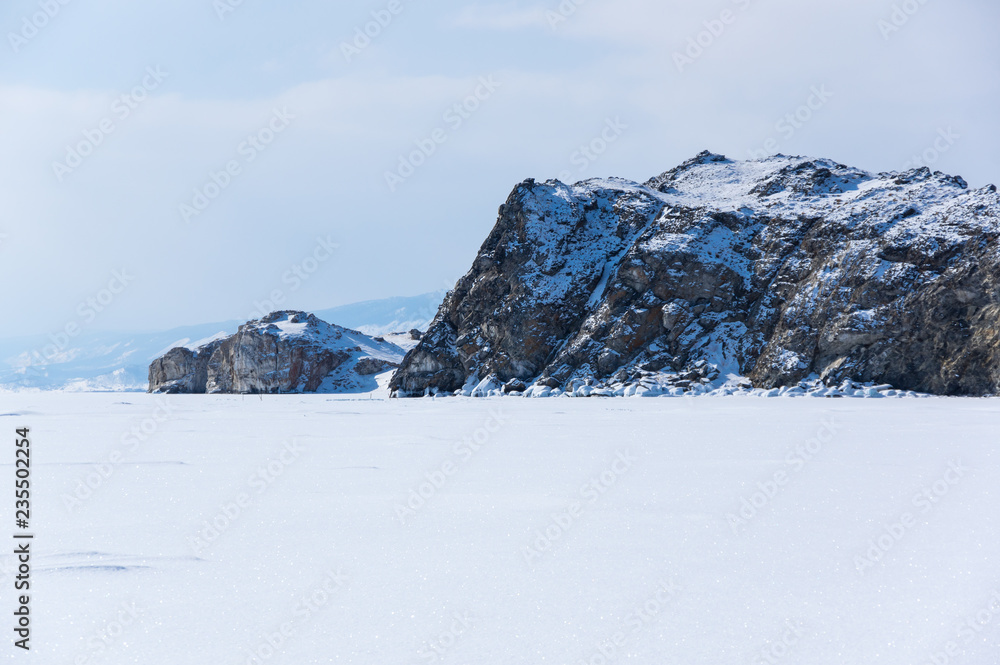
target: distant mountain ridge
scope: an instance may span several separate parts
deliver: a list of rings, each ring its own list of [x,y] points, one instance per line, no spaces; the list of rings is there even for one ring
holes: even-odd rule
[[[147,390],[149,363],[176,347],[196,348],[208,342],[234,333],[244,321],[230,321],[180,327],[160,332],[126,332],[84,331],[60,349],[47,334],[0,339],[0,390],[143,391]],[[322,320],[373,335],[426,329],[444,296],[443,291],[411,297],[400,297],[357,303],[313,312]]]
[[[394,297],[385,299],[366,301],[313,312],[320,319],[362,332],[369,335],[384,335],[396,332],[404,332],[414,329],[425,330],[433,319],[446,295],[446,291],[438,291],[411,297]]]

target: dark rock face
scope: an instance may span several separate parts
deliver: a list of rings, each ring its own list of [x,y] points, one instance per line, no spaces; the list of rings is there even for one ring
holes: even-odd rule
[[[149,391],[171,394],[184,393],[205,393],[208,375],[208,365],[210,357],[217,347],[218,343],[212,343],[194,351],[182,347],[173,349],[163,356],[153,361],[149,369],[149,382],[151,387],[155,385],[158,389]]]
[[[355,368],[356,373],[363,376],[368,376],[378,374],[389,370],[398,368],[399,364],[376,358],[364,358],[357,361]]]
[[[311,314],[282,311],[243,325],[236,334],[193,351],[186,348],[175,348],[151,364],[149,392],[254,394],[259,393],[346,392],[375,387],[373,375],[398,366],[403,354],[402,349],[383,340],[376,340],[357,332],[326,323]]]
[[[748,379],[758,388],[788,387],[807,379],[885,383],[908,390],[950,395],[1000,393],[1000,200],[994,187],[971,191],[962,179],[920,169],[902,173],[871,174],[829,161],[777,156],[760,161],[738,162],[704,153],[641,186],[624,180],[594,180],[569,186],[557,181],[521,183],[500,209],[498,222],[467,273],[450,293],[420,344],[408,354],[390,386],[402,396],[465,389],[485,379],[499,386],[514,381],[572,389],[585,385],[616,389],[650,380],[681,386]]]
[[[347,349],[328,349],[318,345],[283,339],[282,336],[243,331],[224,341],[213,354],[209,362],[206,392],[243,394],[266,393],[316,392],[324,378],[350,358],[351,354]]]

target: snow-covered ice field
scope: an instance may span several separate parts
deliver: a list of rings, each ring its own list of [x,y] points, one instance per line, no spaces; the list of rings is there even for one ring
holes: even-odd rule
[[[13,547],[0,560],[0,609],[8,618],[3,659],[26,663],[188,665],[353,663],[374,665],[436,663],[461,665],[617,663],[726,665],[744,663],[920,665],[933,662],[995,665],[1000,649],[1000,401],[949,399],[893,400],[724,398],[348,400],[325,396],[241,397],[39,393],[0,395],[0,428],[12,439],[16,427],[31,427],[33,458],[32,652],[13,649]],[[13,535],[13,445],[3,462],[5,534]]]

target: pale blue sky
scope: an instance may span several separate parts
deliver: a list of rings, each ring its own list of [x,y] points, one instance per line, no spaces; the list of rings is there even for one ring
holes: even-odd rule
[[[391,1],[339,2],[245,0],[221,20],[212,0],[147,3],[119,0],[8,0],[0,11],[0,165],[0,278],[5,286],[0,336],[57,331],[72,323],[91,329],[150,329],[243,317],[279,291],[285,307],[317,309],[368,299],[427,292],[449,286],[467,269],[513,185],[525,178],[618,176],[644,180],[707,148],[739,159],[766,150],[828,157],[874,171],[900,169],[926,150],[933,168],[962,175],[975,187],[1000,181],[1000,45],[995,37],[1000,8],[993,0],[841,0],[716,0],[705,2],[569,0],[530,2],[406,2],[367,47],[347,58],[342,46]],[[400,158],[437,137],[434,153],[391,191],[384,174],[398,169]],[[205,189],[217,198],[187,222],[180,206],[194,206]],[[577,150],[602,136],[613,141],[592,160]],[[86,140],[101,143],[78,162],[66,150]],[[101,292],[123,268],[129,283],[121,293]],[[687,62],[677,60],[699,36],[705,47]],[[478,90],[469,110],[447,111]],[[797,109],[806,122],[778,123]],[[132,100],[120,97],[144,83]]]

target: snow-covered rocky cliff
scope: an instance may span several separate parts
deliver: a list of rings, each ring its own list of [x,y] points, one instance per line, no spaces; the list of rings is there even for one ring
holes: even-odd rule
[[[196,348],[178,347],[153,361],[149,369],[149,392],[182,393],[232,393],[239,394],[325,392],[329,393],[371,391],[378,387],[374,377],[398,367],[405,352],[402,348],[382,338],[373,338],[358,332],[327,323],[314,315],[301,312],[280,311],[242,325],[236,333]]]
[[[694,392],[749,384],[761,388],[829,385],[890,384],[898,388],[946,395],[1000,393],[1000,198],[994,185],[973,191],[962,179],[923,168],[901,173],[869,173],[828,160],[778,155],[759,161],[735,161],[707,152],[643,184],[617,179],[590,180],[573,185],[527,180],[514,189],[470,270],[449,294],[421,343],[407,355],[390,386],[399,396],[458,391],[481,394],[503,387],[506,392],[537,394],[552,390],[582,394],[630,394],[640,390]]]
[[[234,320],[155,331],[100,331],[82,330],[74,338],[62,333],[0,338],[0,393],[11,391],[40,391],[59,390],[80,392],[101,391],[145,391],[148,386],[148,372],[150,363],[172,349],[183,347],[193,350],[234,333],[243,321]],[[411,329],[426,330],[443,299],[443,291],[410,297],[399,297],[356,303],[313,312],[321,319],[374,336],[382,335],[406,350],[415,344],[408,333]],[[268,313],[262,311],[247,317],[252,320]]]

